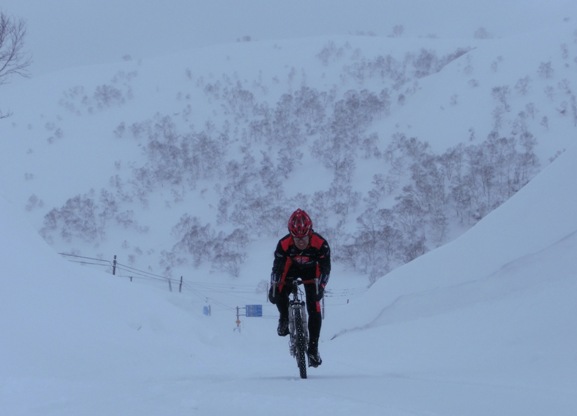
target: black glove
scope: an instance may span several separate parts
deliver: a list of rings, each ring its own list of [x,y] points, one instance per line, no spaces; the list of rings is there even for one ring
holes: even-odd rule
[[[275,274],[274,271],[271,273],[270,282],[270,286],[268,296],[269,301],[273,304],[276,304],[278,300],[278,291],[279,293],[278,283],[280,279],[280,276]],[[274,289],[274,294],[273,291],[273,287]]]
[[[273,291],[274,285],[271,285],[270,290],[269,288],[268,298],[270,302],[270,303],[275,304],[277,303],[278,297],[278,286],[274,292],[273,294]]]

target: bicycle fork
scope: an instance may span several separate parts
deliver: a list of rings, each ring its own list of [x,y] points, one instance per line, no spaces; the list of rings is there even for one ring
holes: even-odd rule
[[[297,329],[294,323],[298,320],[294,317],[299,313],[301,318],[299,321],[301,322],[303,332],[307,341],[309,337],[308,330],[307,319],[305,301],[298,301],[291,301],[289,307],[289,330],[291,335],[289,339],[289,344],[290,352],[292,356],[296,356]]]

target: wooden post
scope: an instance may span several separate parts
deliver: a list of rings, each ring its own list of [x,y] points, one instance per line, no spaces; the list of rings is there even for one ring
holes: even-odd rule
[[[236,322],[237,328],[234,329],[239,331],[241,331],[240,326],[241,321],[240,320],[240,309],[237,305],[236,310],[236,318],[237,316]]]
[[[115,275],[117,262],[117,257],[115,254],[113,260],[112,274]]]
[[[181,276],[180,279],[179,289],[179,293],[182,293],[183,280],[183,276]]]

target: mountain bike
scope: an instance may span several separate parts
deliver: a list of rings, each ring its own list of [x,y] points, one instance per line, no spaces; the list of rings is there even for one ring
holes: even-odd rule
[[[310,282],[308,281],[304,282],[301,278],[297,278],[292,281],[292,287],[289,296],[289,347],[290,353],[296,360],[299,370],[301,378],[307,379],[307,352],[309,337],[306,305],[303,299],[303,293],[299,287],[299,285]],[[318,279],[313,279],[317,287],[318,292]]]

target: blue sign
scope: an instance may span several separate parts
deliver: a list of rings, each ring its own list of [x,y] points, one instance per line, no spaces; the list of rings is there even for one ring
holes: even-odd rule
[[[249,317],[262,317],[262,305],[246,305],[246,316]]]

